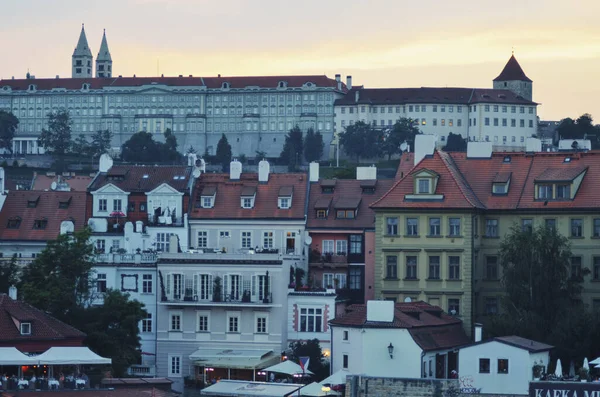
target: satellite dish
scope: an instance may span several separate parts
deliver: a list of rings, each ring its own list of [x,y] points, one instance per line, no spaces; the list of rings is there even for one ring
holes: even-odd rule
[[[305,245],[310,245],[312,242],[312,237],[310,236],[306,236],[305,239]]]
[[[403,142],[400,146],[401,151],[403,152],[407,150],[408,146],[409,145],[405,142]]]
[[[412,301],[413,300],[409,297],[406,297],[404,300],[405,303],[411,303]]]
[[[52,191],[56,190],[57,186],[57,182],[55,181],[54,180],[51,184],[51,190],[54,190]]]
[[[195,178],[199,178],[201,175],[201,169],[197,168],[195,168],[193,172],[193,177]]]

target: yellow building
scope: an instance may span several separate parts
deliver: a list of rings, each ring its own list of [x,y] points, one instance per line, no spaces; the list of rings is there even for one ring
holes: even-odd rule
[[[543,225],[556,228],[571,241],[573,255],[571,265],[572,274],[577,275],[585,268],[590,268],[590,275],[584,278],[583,304],[600,308],[600,187],[590,181],[600,174],[600,152],[576,153],[490,153],[485,157],[468,158],[466,153],[436,152],[420,161],[410,172],[405,172],[389,192],[371,206],[376,211],[375,299],[404,300],[408,298],[426,301],[460,317],[468,333],[474,320],[500,311],[501,279],[502,273],[498,258],[498,249],[503,238],[514,225],[525,228]]]

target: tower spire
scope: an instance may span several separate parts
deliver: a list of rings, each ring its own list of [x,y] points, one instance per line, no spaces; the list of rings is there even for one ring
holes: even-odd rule
[[[96,77],[112,77],[112,58],[109,49],[106,36],[106,32],[104,28],[100,49],[96,61]]]
[[[93,56],[88,44],[88,43],[83,22],[78,42],[72,56],[72,78],[83,78],[92,77]]]
[[[82,24],[82,27],[78,42],[73,54],[73,56],[92,56],[91,49],[90,51],[85,31],[84,24]]]

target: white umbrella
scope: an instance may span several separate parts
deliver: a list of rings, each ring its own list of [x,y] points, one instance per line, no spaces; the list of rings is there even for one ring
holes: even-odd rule
[[[321,380],[321,384],[326,385],[326,384],[333,385],[339,385],[346,384],[346,378],[349,374],[349,372],[344,370],[339,370],[322,381]]]
[[[590,365],[600,365],[600,357],[598,358],[597,358],[589,362]]]
[[[583,368],[587,370],[588,372],[589,370],[589,365],[587,357],[584,358]]]
[[[286,360],[270,367],[263,369],[262,371],[272,372],[285,374],[290,375],[297,375],[302,374],[315,375],[307,369],[303,371],[300,365],[290,360]]]
[[[558,359],[556,365],[555,373],[553,374],[558,377],[562,377],[563,373],[562,372],[562,366],[561,361],[562,360]]]
[[[338,396],[341,394],[333,390],[323,391],[323,384],[314,382],[300,389],[300,395],[303,396],[321,397],[324,396]]]

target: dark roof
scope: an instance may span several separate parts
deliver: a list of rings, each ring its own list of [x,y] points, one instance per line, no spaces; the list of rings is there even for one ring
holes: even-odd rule
[[[374,201],[387,192],[394,182],[392,179],[378,179],[373,193],[365,192],[361,186],[366,181],[345,179],[338,179],[333,193],[323,193],[321,187],[315,183],[311,185],[309,204],[307,218],[307,228],[312,229],[321,229],[325,228],[332,229],[342,228],[351,229],[374,229],[375,212],[368,206]],[[357,209],[356,214],[354,219],[337,219],[334,209]],[[316,210],[328,209],[330,210],[326,218],[316,218]]]
[[[444,313],[442,309],[419,300],[418,302],[400,303],[395,304],[394,318],[392,322],[373,322],[367,321],[367,305],[351,305],[346,309],[346,313],[339,316],[329,322],[333,326],[368,328],[393,328],[408,329],[415,342],[425,351],[450,348],[467,344],[469,340],[463,329],[461,320],[456,317]]]
[[[80,339],[82,342],[85,337],[84,333],[66,324],[22,301],[11,299],[7,294],[0,294],[0,342],[9,342],[13,341],[16,343],[31,340],[51,340],[56,341],[70,339]],[[18,325],[21,322],[31,322],[31,335],[21,335]]]
[[[444,87],[421,87],[419,88],[354,88],[348,92],[345,96],[336,100],[334,105],[356,105],[360,104],[381,105],[429,104],[446,104],[467,105],[481,103],[514,104],[533,105],[537,103],[524,99],[512,91],[503,89],[460,88]]]
[[[224,82],[228,82],[231,88],[244,88],[250,86],[256,86],[264,88],[277,88],[280,81],[286,82],[288,87],[299,88],[309,81],[319,87],[337,88],[337,82],[324,75],[303,75],[298,76],[263,76],[199,77],[123,77],[101,78],[21,79],[0,80],[0,88],[7,86],[14,90],[27,90],[30,84],[36,85],[37,90],[49,90],[57,88],[62,88],[72,90],[81,90],[84,84],[89,84],[91,90],[102,89],[106,87],[136,87],[148,85],[163,85],[181,87],[197,86],[212,89],[221,88]],[[341,89],[346,89],[343,83]]]
[[[586,170],[586,167],[575,167],[571,168],[549,168],[544,171],[537,177],[535,179],[536,182],[570,182],[579,175]]]
[[[97,190],[106,185],[112,184],[126,192],[150,192],[162,184],[166,183],[173,188],[181,192],[186,192],[189,181],[191,171],[191,167],[181,166],[162,166],[158,165],[150,166],[128,165],[113,166],[107,173],[99,173],[95,181],[90,186],[88,190],[92,192]]]
[[[216,194],[217,188],[216,186],[207,186],[202,189],[201,194],[203,196],[212,196]]]
[[[281,197],[291,197],[293,193],[293,186],[282,186],[279,190],[278,196]]]
[[[283,174],[271,173],[267,183],[258,183],[258,173],[242,173],[240,180],[231,180],[228,174],[218,173],[204,173],[196,180],[193,197],[195,201],[190,212],[190,218],[201,219],[211,218],[228,219],[251,219],[255,218],[264,219],[304,219],[304,210],[306,199],[306,193],[307,175],[303,173],[287,173]],[[213,208],[201,208],[198,193],[208,187],[215,187],[217,191]],[[290,209],[283,209],[277,208],[280,188],[294,186],[291,205]],[[255,194],[256,196],[253,209],[241,208],[240,197]]]
[[[511,177],[512,173],[513,172],[498,172],[495,176],[493,180],[493,183],[505,183],[509,181]]]
[[[551,350],[554,346],[513,335],[514,336],[509,336],[497,337],[493,339],[512,346],[513,346],[525,349],[531,352],[539,352]]]
[[[81,191],[85,192],[93,177],[87,176],[74,176],[64,177],[41,175],[35,175],[33,179],[31,190],[51,190],[51,186],[53,182],[59,182],[66,184],[70,187],[71,191]]]
[[[320,180],[320,185],[324,187],[335,187],[337,182],[337,180],[335,179],[328,179],[330,180],[322,179],[324,180]]]
[[[75,230],[81,230],[85,225],[86,192],[78,192],[40,191],[36,192],[26,191],[10,191],[0,212],[0,240],[21,240],[46,241],[56,239],[60,233],[60,226],[62,221],[70,220],[74,222]],[[47,220],[45,229],[33,229],[36,220]],[[18,228],[7,228],[8,221],[20,219],[20,224]],[[37,202],[33,209],[28,207],[29,202]],[[61,208],[61,203],[69,204],[65,208]]]
[[[516,59],[513,53],[505,66],[499,76],[494,79],[494,81],[521,81],[532,82],[532,80],[527,77],[524,72],[520,65]]]

